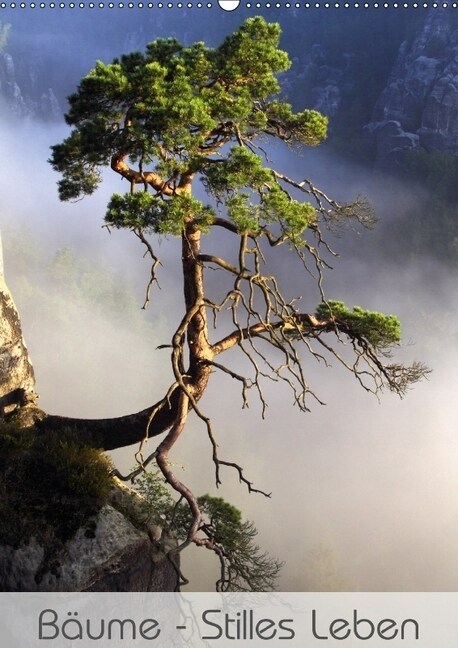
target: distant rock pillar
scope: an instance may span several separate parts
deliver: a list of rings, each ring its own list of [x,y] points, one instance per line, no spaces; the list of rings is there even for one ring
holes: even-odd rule
[[[2,235],[0,230],[0,276],[3,277],[4,275],[4,265],[3,254]]]
[[[29,358],[27,348],[24,342],[19,315],[10,292],[4,279],[3,258],[0,233],[0,418],[35,400],[36,396],[34,390],[35,380],[33,368]]]

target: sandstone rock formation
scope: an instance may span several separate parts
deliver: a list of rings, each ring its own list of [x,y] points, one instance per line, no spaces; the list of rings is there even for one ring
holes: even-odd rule
[[[14,302],[3,277],[3,270],[0,266],[0,417],[9,413],[35,399],[34,388],[35,382],[34,373],[23,338],[19,316]]]
[[[165,553],[171,547],[159,544],[161,530],[141,521],[136,493],[118,483],[114,489],[108,503],[76,533],[74,537],[58,550],[52,550],[39,544],[32,538],[29,543],[16,549],[9,546],[0,546],[0,590],[13,592],[52,591],[80,592],[85,591],[174,591],[177,581],[176,571]]]
[[[330,117],[334,117],[340,110],[343,93],[348,91],[352,84],[352,71],[353,58],[351,53],[344,53],[338,65],[330,63],[328,52],[321,44],[315,43],[311,48],[310,52],[302,55],[300,60],[294,58],[291,71],[285,74],[282,80],[282,87],[287,96],[296,96],[299,90],[301,106],[305,99],[309,108],[315,109]]]
[[[30,77],[29,83],[25,86],[18,77],[15,60],[9,52],[4,52],[0,54],[0,95],[7,110],[12,115],[19,118],[38,118],[48,121],[61,118],[62,112],[58,101],[52,88],[43,89],[38,86],[38,81],[33,78],[34,74],[30,73]]]
[[[108,502],[61,547],[41,546],[34,537],[17,547],[0,544],[0,591],[174,591],[177,581],[176,571],[167,556],[171,544],[161,538],[161,530],[149,524],[142,509],[140,496],[117,479]],[[18,427],[30,427],[41,413],[34,403],[36,395],[34,391],[35,381],[33,370],[23,338],[19,315],[3,276],[0,239],[0,420],[12,414]]]
[[[411,44],[405,42],[401,45],[398,57],[386,86],[375,105],[371,122],[366,128],[366,134],[376,145],[376,167],[392,167],[394,163],[401,163],[406,151],[420,147],[428,151],[437,150],[453,155],[458,155],[458,30],[455,26],[451,12],[436,8],[429,13],[422,29]]]

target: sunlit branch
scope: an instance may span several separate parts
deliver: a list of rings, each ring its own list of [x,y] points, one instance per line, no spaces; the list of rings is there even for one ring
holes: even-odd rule
[[[248,407],[247,392],[249,389],[253,387],[253,381],[235,372],[224,365],[210,360],[205,361],[207,364],[216,368],[227,374],[234,379],[242,383],[242,397],[243,401],[242,405],[242,409]]]
[[[278,321],[274,323],[266,324],[261,322],[245,328],[236,330],[231,333],[217,343],[213,345],[212,349],[215,355],[228,350],[242,341],[262,334],[263,333],[278,330],[285,326],[285,321]],[[302,324],[309,328],[304,330],[303,335],[312,334],[317,331],[334,331],[337,323],[333,317],[327,318],[320,320],[313,315],[296,313],[290,317],[292,324]]]
[[[198,256],[198,260],[203,263],[211,263],[218,266],[227,271],[238,276],[241,276],[239,269],[221,257],[205,254],[201,254]],[[242,278],[249,278],[250,274],[246,271],[242,274]]]
[[[146,184],[150,186],[160,195],[171,197],[187,191],[187,187],[192,180],[194,175],[191,171],[181,174],[179,182],[177,184],[169,179],[165,179],[158,173],[151,171],[136,170],[130,167],[125,160],[129,154],[122,152],[113,156],[111,160],[111,168],[132,184]]]
[[[266,238],[271,248],[272,247],[276,247],[287,241],[289,237],[284,233],[276,237],[266,226],[261,226],[259,230],[254,233],[252,232],[248,233],[248,237],[252,240],[256,240],[261,237]],[[216,216],[210,225],[223,228],[232,233],[238,236],[241,234],[235,225],[226,219]]]

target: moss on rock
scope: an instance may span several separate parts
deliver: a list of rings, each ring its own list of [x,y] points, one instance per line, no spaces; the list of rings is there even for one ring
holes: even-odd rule
[[[110,461],[98,450],[82,445],[70,430],[52,431],[40,430],[39,435],[34,429],[20,429],[12,424],[2,423],[0,427],[0,544],[17,547],[35,537],[39,543],[49,547],[58,546],[73,536],[76,532],[90,517],[98,512],[108,499],[112,483]]]

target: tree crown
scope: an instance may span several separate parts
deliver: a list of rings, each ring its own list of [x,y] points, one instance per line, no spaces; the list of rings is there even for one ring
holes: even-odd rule
[[[286,231],[295,237],[314,221],[314,210],[309,204],[303,205],[282,191],[272,170],[263,166],[254,140],[262,136],[316,145],[326,137],[327,118],[312,109],[294,113],[290,105],[274,97],[280,90],[277,74],[290,66],[288,54],[278,48],[280,29],[278,24],[269,24],[259,16],[248,20],[218,48],[212,49],[199,42],[186,48],[174,39],[160,39],[149,44],[144,55],[138,52],[123,56],[109,64],[98,62],[95,67],[81,82],[76,93],[69,98],[70,108],[65,121],[74,128],[65,142],[53,147],[51,164],[64,175],[58,186],[62,200],[76,199],[95,190],[100,180],[100,169],[110,164],[133,184],[143,184],[145,190],[152,186],[156,194],[133,196],[133,190],[123,196],[114,194],[105,216],[108,224],[117,227],[143,227],[158,233],[180,234],[184,220],[190,213],[203,230],[216,218],[215,209],[183,194],[196,173],[217,202],[226,204],[229,218],[237,230],[256,232],[271,222],[280,222]],[[135,171],[125,161],[138,167]]]

